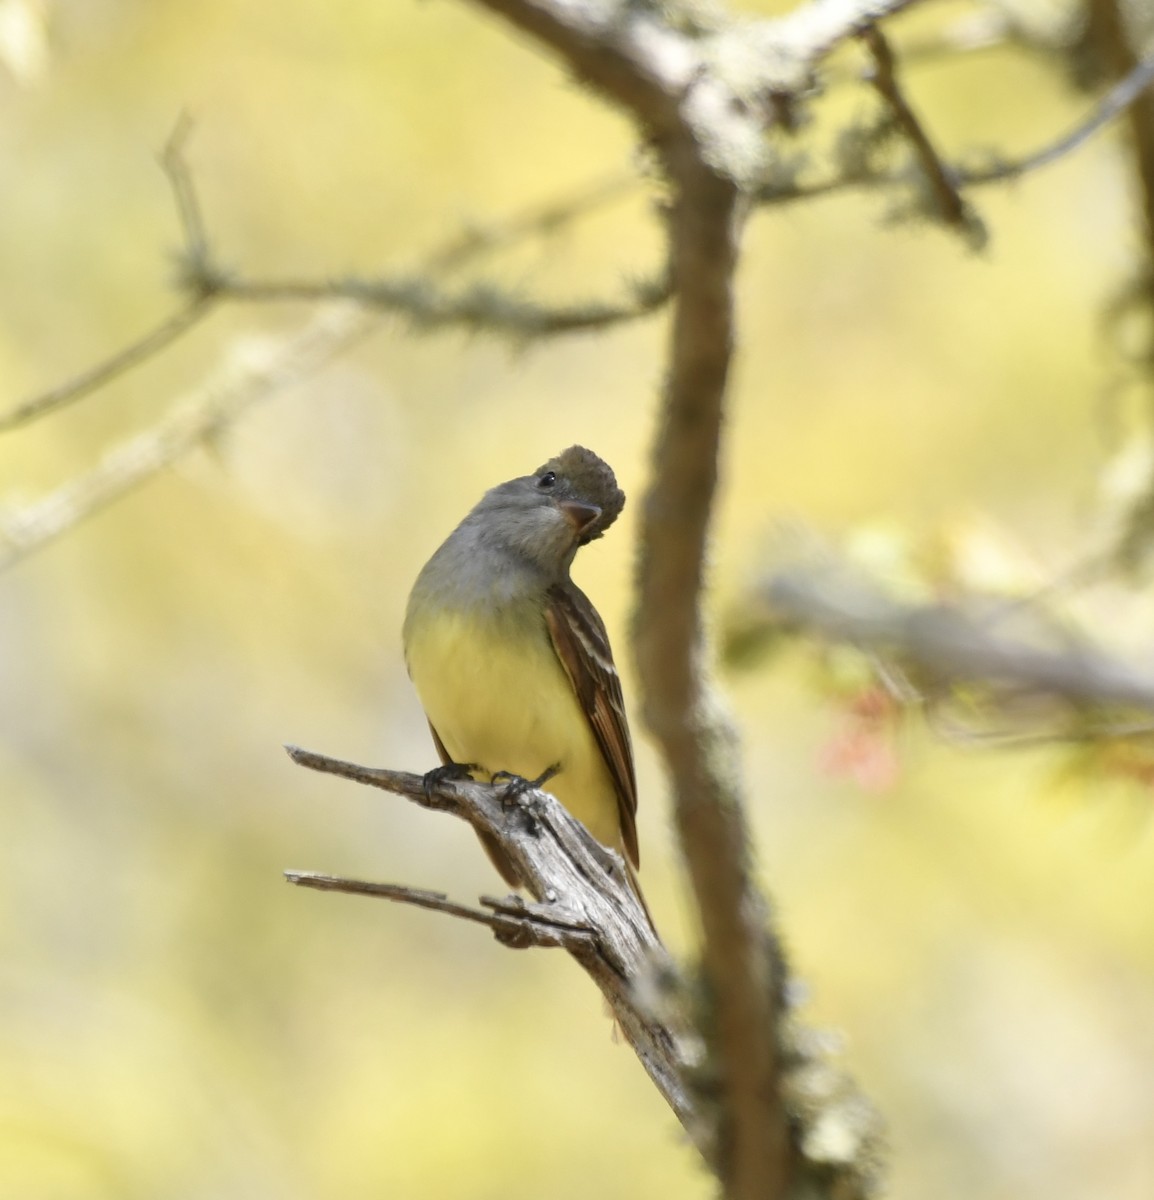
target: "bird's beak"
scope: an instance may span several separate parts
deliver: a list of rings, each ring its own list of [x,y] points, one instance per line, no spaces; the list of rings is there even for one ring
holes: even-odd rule
[[[589,528],[602,514],[602,509],[596,506],[578,501],[560,501],[558,507],[577,535],[585,533]]]

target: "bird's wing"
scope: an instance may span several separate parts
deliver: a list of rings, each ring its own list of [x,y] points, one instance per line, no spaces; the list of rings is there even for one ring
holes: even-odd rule
[[[448,766],[453,763],[453,759],[446,749],[437,731],[430,721],[426,720],[437,751],[443,765]]]
[[[567,581],[549,588],[545,615],[554,648],[569,678],[595,736],[616,789],[623,846],[634,867],[639,867],[639,852],[636,828],[637,791],[631,742],[621,687],[604,624],[592,604],[574,583]]]

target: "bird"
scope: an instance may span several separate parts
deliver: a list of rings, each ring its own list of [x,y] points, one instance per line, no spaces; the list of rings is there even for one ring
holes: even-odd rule
[[[636,875],[640,862],[636,822],[637,790],[633,753],[622,690],[605,625],[591,601],[571,579],[570,570],[578,549],[601,537],[622,511],[626,499],[610,466],[590,450],[574,444],[532,472],[490,488],[424,565],[411,589],[402,632],[405,660],[444,770],[459,770],[477,778],[511,778],[547,788],[597,841],[622,855],[632,888],[649,916]],[[482,843],[501,876],[513,887],[521,884],[512,861],[493,838],[481,832]]]

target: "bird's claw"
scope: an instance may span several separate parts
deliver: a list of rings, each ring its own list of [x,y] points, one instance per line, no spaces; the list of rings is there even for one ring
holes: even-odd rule
[[[560,764],[554,764],[545,770],[541,775],[534,779],[528,779],[509,771],[497,771],[491,777],[491,783],[495,785],[502,782],[506,784],[501,796],[502,802],[508,805],[518,800],[529,791],[537,790],[559,773],[561,769]]]
[[[450,762],[432,769],[425,773],[422,778],[422,786],[426,800],[432,800],[434,791],[441,785],[447,782],[461,782],[472,779],[472,772],[479,769],[478,764]]]

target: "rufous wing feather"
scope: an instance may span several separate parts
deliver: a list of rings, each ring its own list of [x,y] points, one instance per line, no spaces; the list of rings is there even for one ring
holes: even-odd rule
[[[588,598],[570,581],[549,588],[546,619],[553,644],[593,731],[616,789],[623,846],[633,867],[639,867],[639,851],[636,827],[637,791],[632,748],[621,687],[604,624]]]

